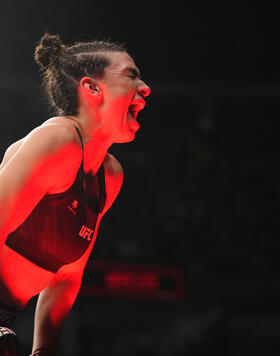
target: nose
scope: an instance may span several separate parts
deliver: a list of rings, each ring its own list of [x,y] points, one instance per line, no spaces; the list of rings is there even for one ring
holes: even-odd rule
[[[151,91],[150,87],[144,82],[142,81],[138,88],[137,93],[138,91],[138,94],[145,98],[146,97],[150,95]]]

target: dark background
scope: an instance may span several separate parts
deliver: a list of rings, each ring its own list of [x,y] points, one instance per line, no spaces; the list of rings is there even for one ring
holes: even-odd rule
[[[33,61],[34,48],[45,30],[61,34],[64,43],[100,38],[126,43],[152,92],[145,109],[139,116],[141,127],[134,142],[112,147],[111,151],[123,165],[125,173],[124,185],[116,202],[101,224],[99,235],[90,261],[100,261],[175,266],[183,270],[185,282],[185,298],[176,302],[79,296],[65,326],[60,344],[60,355],[161,355],[216,356],[279,355],[280,310],[279,305],[280,291],[278,273],[279,258],[278,209],[279,204],[278,133],[280,81],[279,60],[279,22],[277,10],[266,3],[234,3],[221,6],[204,2],[155,1],[141,2],[67,0],[42,2],[28,1],[0,2],[0,46],[1,154],[12,143],[49,118],[49,113],[41,93],[38,69]],[[34,299],[22,314],[15,326],[26,354],[30,351],[32,336]]]

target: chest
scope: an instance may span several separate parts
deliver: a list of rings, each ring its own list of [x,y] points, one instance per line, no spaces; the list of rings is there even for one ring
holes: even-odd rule
[[[100,201],[102,196],[102,193],[101,180],[98,175],[93,176],[91,172],[90,172],[84,176],[85,182],[85,194],[87,203],[91,210],[96,211],[97,211],[100,205]]]

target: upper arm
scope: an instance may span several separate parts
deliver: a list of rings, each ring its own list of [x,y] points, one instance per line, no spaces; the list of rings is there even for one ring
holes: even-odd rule
[[[103,212],[104,213],[109,209],[115,200],[121,188],[123,181],[123,170],[121,165],[117,159],[112,155],[111,154],[107,154],[105,159],[104,162],[105,176],[106,194],[106,201],[105,206]]]
[[[67,127],[60,125],[48,125],[46,126],[39,126],[28,134],[20,147],[3,167],[0,172],[0,232],[5,227],[9,233],[19,226],[26,218],[45,194],[49,188],[56,185],[58,181],[64,173],[77,167],[80,159],[79,152],[80,147],[76,143],[76,138],[73,132]]]

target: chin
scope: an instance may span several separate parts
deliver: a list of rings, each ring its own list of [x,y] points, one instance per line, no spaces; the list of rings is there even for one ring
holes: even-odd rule
[[[139,125],[135,125],[131,127],[128,125],[124,125],[121,130],[117,133],[115,141],[115,143],[127,143],[132,142],[135,138],[136,132],[138,131],[139,127]]]
[[[132,142],[135,138],[135,133],[131,133],[131,134],[132,135],[121,138],[120,138],[114,142],[117,143],[127,143]]]

